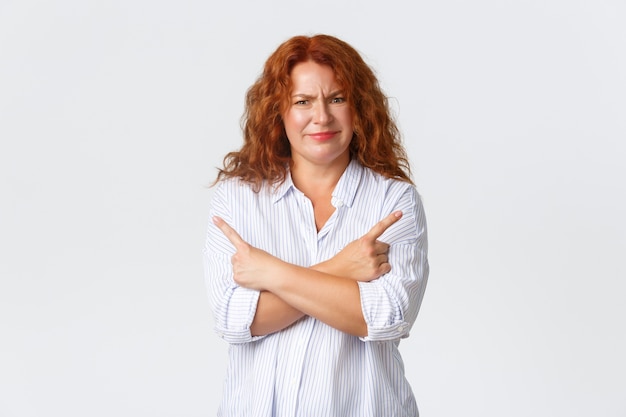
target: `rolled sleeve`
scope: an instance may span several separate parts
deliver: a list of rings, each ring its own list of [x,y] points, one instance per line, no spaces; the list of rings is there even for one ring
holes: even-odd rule
[[[360,292],[362,312],[367,326],[368,334],[360,339],[364,341],[374,341],[393,340],[407,337],[416,319],[424,294],[429,272],[427,256],[427,235],[425,218],[420,198],[414,189],[410,188],[390,211],[402,210],[404,214],[402,219],[381,236],[380,240],[390,244],[388,256],[392,268],[390,272],[373,281],[358,283]]]
[[[231,243],[214,224],[209,223],[206,241],[203,253],[205,282],[215,323],[215,333],[229,343],[237,344],[251,342],[264,337],[262,336],[252,336],[250,329],[255,316],[260,292],[256,290],[241,287],[234,282],[232,269],[231,258],[235,251]],[[212,204],[210,216],[221,216],[225,221],[230,222],[229,211],[224,203],[225,199],[218,188]]]
[[[390,298],[382,286],[374,283],[367,283],[359,282],[360,293],[361,297],[361,304],[368,331],[368,336],[360,338],[364,341],[373,341],[390,340],[407,337],[410,324],[404,320],[402,310],[396,302],[389,302]]]

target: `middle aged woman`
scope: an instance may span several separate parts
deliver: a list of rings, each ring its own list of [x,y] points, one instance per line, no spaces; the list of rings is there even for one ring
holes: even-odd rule
[[[218,334],[230,343],[228,368],[220,416],[418,416],[417,406],[398,351],[399,340],[408,335],[418,313],[428,277],[426,226],[421,200],[410,179],[407,159],[396,126],[389,115],[387,102],[371,69],[351,46],[335,37],[319,35],[311,37],[299,36],[284,42],[267,60],[263,74],[248,91],[244,121],[244,145],[239,151],[229,153],[219,174],[211,209],[211,218],[205,250],[206,278]]]

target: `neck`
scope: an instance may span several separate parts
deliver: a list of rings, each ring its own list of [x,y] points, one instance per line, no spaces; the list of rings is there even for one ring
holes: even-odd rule
[[[297,164],[295,161],[291,168],[291,174],[294,185],[307,196],[331,195],[337,183],[350,162],[349,158],[344,162],[329,165],[319,166],[308,164]]]

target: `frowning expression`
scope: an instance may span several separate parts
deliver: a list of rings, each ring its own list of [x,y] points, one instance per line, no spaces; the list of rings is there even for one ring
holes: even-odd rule
[[[351,109],[345,98],[343,90],[337,82],[333,71],[330,67],[321,65],[311,61],[298,63],[292,70],[291,75],[292,87],[289,106],[283,115],[283,119],[286,133],[291,146],[291,151],[294,164],[311,164],[320,165],[349,164],[349,147],[353,134],[353,118]]]

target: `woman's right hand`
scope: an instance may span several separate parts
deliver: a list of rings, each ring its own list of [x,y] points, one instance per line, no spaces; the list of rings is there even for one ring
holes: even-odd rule
[[[334,275],[352,279],[358,281],[370,281],[378,278],[391,270],[387,255],[389,247],[386,243],[377,240],[387,229],[402,217],[402,212],[396,211],[391,214],[379,222],[360,238],[350,243],[332,258],[324,262],[313,266],[312,269]]]

